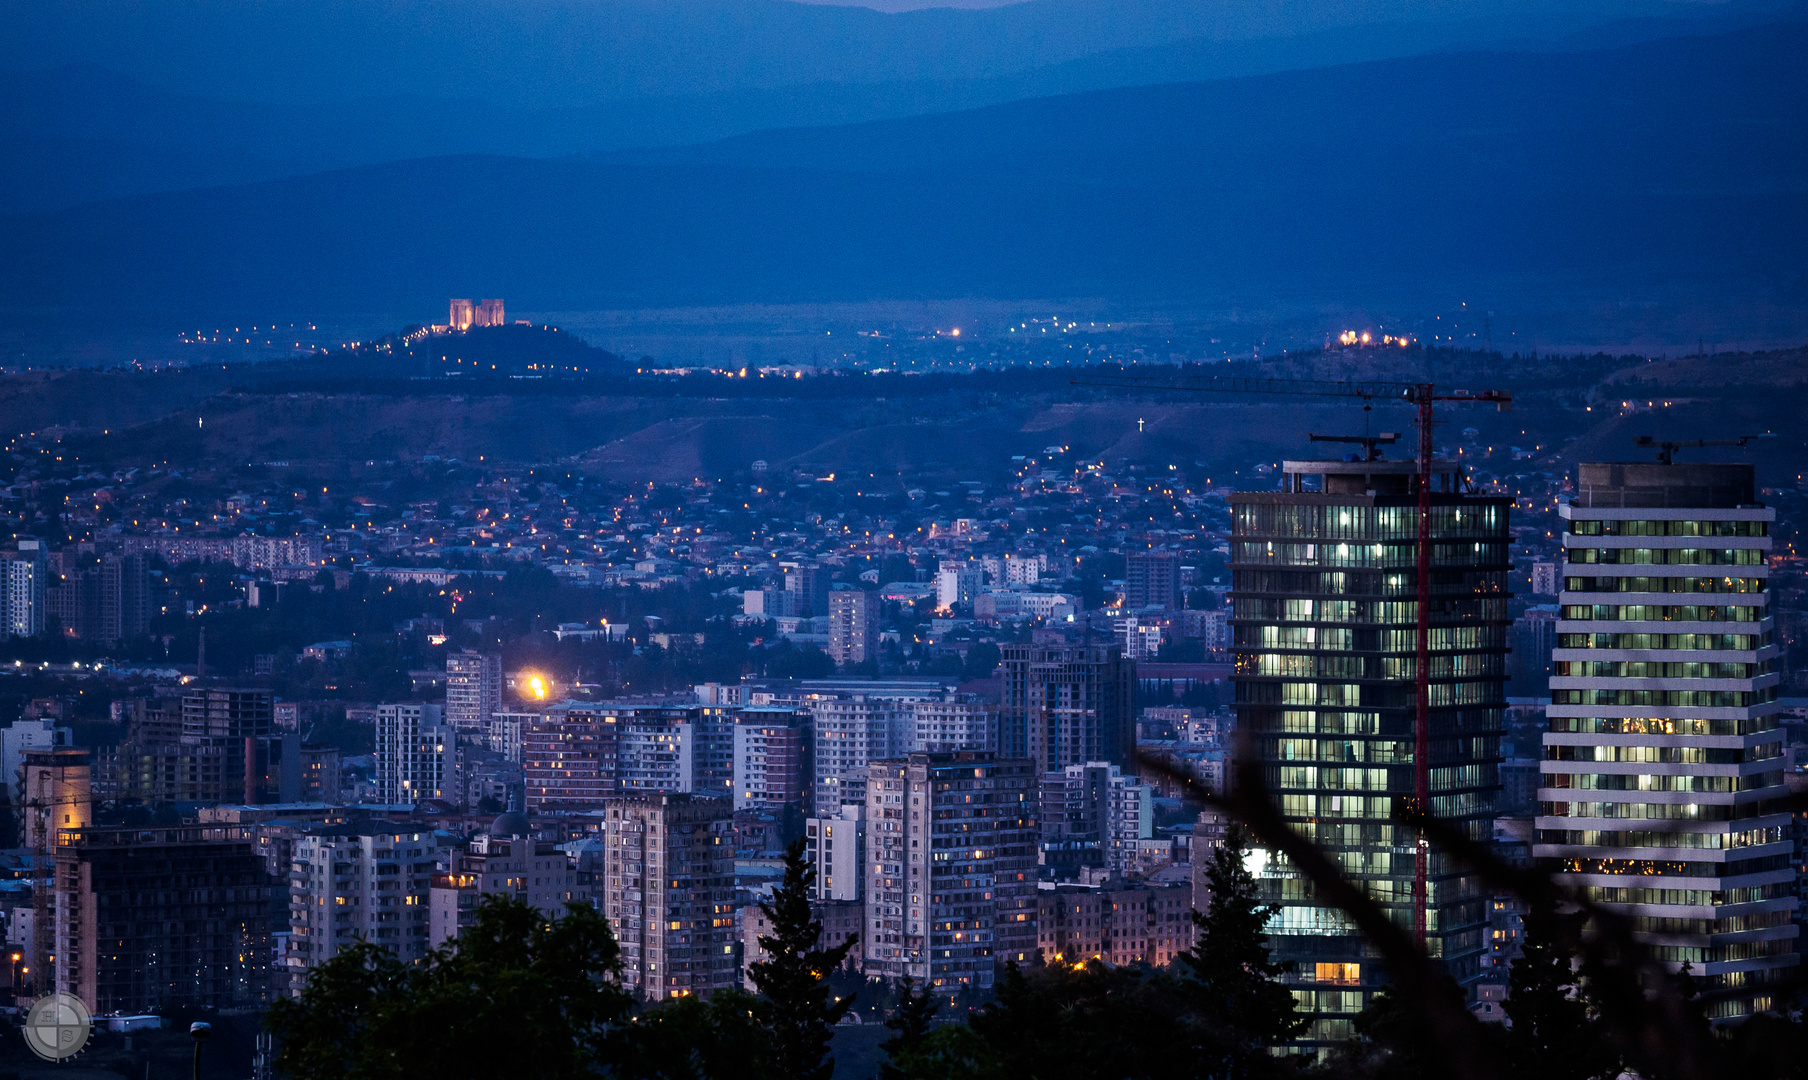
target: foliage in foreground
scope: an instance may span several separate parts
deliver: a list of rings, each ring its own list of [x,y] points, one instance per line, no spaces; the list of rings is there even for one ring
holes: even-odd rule
[[[785,881],[764,908],[772,929],[760,942],[768,957],[748,968],[758,994],[730,991],[645,1005],[620,988],[620,951],[603,915],[581,904],[550,920],[515,899],[486,896],[466,937],[411,965],[368,943],[352,946],[316,970],[299,1000],[274,1005],[266,1021],[277,1037],[279,1072],[296,1080],[466,1080],[524,1074],[556,1080],[831,1080],[830,1034],[853,1000],[831,993],[828,980],[855,943],[852,939],[826,947],[807,902],[813,871],[796,845],[788,851]],[[1464,1063],[1441,1059],[1417,1007],[1386,990],[1355,1020],[1356,1037],[1323,1063],[1273,1053],[1305,1026],[1261,931],[1273,909],[1261,902],[1234,834],[1207,865],[1212,901],[1194,916],[1197,942],[1165,970],[1087,963],[1005,970],[992,1000],[961,1021],[939,1015],[946,991],[903,983],[888,1021],[878,1080],[1305,1080],[1414,1080],[1521,1075],[1560,1080],[1612,1080],[1626,1071],[1631,1048],[1616,1043],[1596,974],[1560,943],[1576,937],[1544,915],[1529,917],[1523,953],[1510,968],[1507,1025],[1481,1025]],[[1799,1016],[1763,1015],[1711,1036],[1716,1073],[1748,1080],[1808,1080],[1808,1037]],[[1698,998],[1687,1022],[1707,1025]],[[1443,992],[1460,1007],[1461,990],[1449,982]]]

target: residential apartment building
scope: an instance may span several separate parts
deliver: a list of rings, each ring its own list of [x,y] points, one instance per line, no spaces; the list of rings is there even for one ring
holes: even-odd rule
[[[1134,701],[1135,668],[1117,645],[1082,645],[1014,643],[1001,647],[1004,687],[996,746],[1002,755],[1032,758],[1040,772],[1060,772],[1069,765],[1096,760],[1127,767],[1133,760],[1135,732]]]
[[[92,1014],[141,1014],[170,1008],[255,1009],[267,1003],[271,993],[273,922],[270,879],[251,827],[185,826],[83,828],[56,850],[56,940],[57,986],[81,999]]]
[[[734,985],[736,920],[731,800],[684,793],[619,794],[606,800],[602,880],[597,887],[603,909],[622,947],[622,985],[646,1001],[705,994]]]
[[[829,617],[829,655],[839,665],[861,664],[877,658],[882,602],[877,593],[859,589],[839,589],[828,594],[827,613]]]
[[[1153,607],[1171,609],[1180,607],[1179,557],[1177,553],[1168,551],[1132,552],[1126,556],[1125,608],[1131,610]]]
[[[1050,845],[1095,848],[1097,859],[1076,859],[1080,863],[1099,865],[1120,875],[1137,867],[1139,842],[1153,838],[1153,788],[1115,766],[1100,761],[1067,766],[1061,773],[1044,774],[1040,783],[1041,799],[1040,827],[1042,843]]]
[[[752,809],[777,809],[790,805],[806,812],[811,809],[815,782],[813,763],[815,746],[814,715],[809,709],[786,706],[749,706],[733,714],[732,768],[733,806],[736,811]]]
[[[865,972],[871,977],[910,978],[952,998],[965,986],[983,991],[993,987],[996,968],[1008,961],[1031,963],[1037,946],[1037,771],[1034,762],[979,751],[921,752],[872,762],[867,787],[867,823]]]
[[[936,581],[937,610],[952,612],[957,607],[969,607],[984,588],[985,578],[983,571],[977,566],[951,562],[944,560],[938,570]]]
[[[980,695],[948,693],[937,698],[912,702],[910,706],[908,750],[949,750],[964,749],[993,750],[998,720],[998,711],[986,703]]]
[[[1198,933],[1192,918],[1193,886],[1189,881],[1170,885],[1103,887],[1064,884],[1038,892],[1038,936],[1041,961],[1051,964],[1088,962],[1096,959],[1112,965],[1146,964],[1160,968],[1194,945]]]
[[[46,599],[49,571],[46,551],[39,540],[21,538],[12,552],[0,552],[0,637],[35,637],[43,634],[46,627]]]
[[[822,925],[820,943],[823,948],[835,947],[864,932],[864,905],[856,900],[819,899],[811,902],[810,909],[812,917]],[[751,973],[752,965],[768,960],[769,955],[760,943],[760,939],[771,935],[771,922],[758,904],[741,907],[739,917],[743,962],[743,988],[751,991],[755,989]],[[862,963],[861,949],[857,941],[843,962],[842,968],[849,971],[860,971]]]
[[[57,623],[61,634],[108,645],[147,633],[151,618],[149,572],[145,555],[136,554],[95,556],[77,564],[72,560],[47,585],[45,601],[47,615]]]
[[[469,740],[486,740],[490,718],[503,708],[503,683],[502,660],[500,655],[467,650],[446,656],[446,684],[445,721],[453,727],[461,738]]]
[[[522,733],[522,758],[525,782],[525,807],[530,813],[547,808],[598,809],[616,790],[616,761],[619,729],[615,716],[592,704],[570,702],[553,707],[529,720]]]
[[[830,568],[821,566],[806,565],[787,568],[784,576],[785,589],[792,594],[791,614],[798,617],[807,618],[829,614],[829,599],[832,577]]]
[[[814,719],[813,765],[815,773],[814,807],[824,814],[845,803],[864,803],[869,763],[898,753],[903,749],[904,732],[910,716],[909,701],[891,695],[858,693],[812,695],[808,703]]]
[[[1768,562],[1775,511],[1758,503],[1751,465],[1667,463],[1581,463],[1576,494],[1557,509],[1565,523],[1563,577],[1534,857],[1556,864],[1564,884],[1605,907],[1628,914],[1659,959],[1676,969],[1686,965],[1716,996],[1709,1011],[1724,1019],[1773,1008],[1780,1002],[1773,985],[1793,979],[1799,962],[1789,813],[1777,807],[1787,794]]]
[[[815,867],[816,875],[813,894],[816,900],[858,901],[862,897],[866,845],[865,828],[865,806],[861,804],[842,804],[835,814],[807,818],[805,822],[806,855]]]
[[[457,938],[475,922],[477,909],[483,897],[493,895],[513,898],[524,902],[550,918],[564,914],[565,905],[577,899],[576,870],[566,853],[550,842],[523,835],[500,836],[493,833],[476,836],[469,851],[453,851],[447,855],[448,868],[431,876],[429,888],[429,945],[435,948]],[[507,822],[522,820],[519,815],[507,814],[498,819],[499,827],[508,828]]]
[[[504,760],[517,765],[522,764],[524,759],[524,734],[530,726],[543,718],[542,714],[533,712],[497,711],[491,713],[485,723],[485,739],[488,749],[502,756]]]
[[[461,802],[457,762],[457,732],[444,722],[442,708],[436,704],[403,703],[381,705],[376,711],[375,778],[379,801],[390,806],[432,799]]]
[[[605,716],[616,720],[616,788],[620,791],[679,791],[726,798],[731,795],[734,775],[734,710],[721,706],[617,703],[600,705]]]
[[[404,961],[422,959],[429,945],[429,906],[431,882],[441,856],[432,834],[412,825],[371,820],[311,829],[295,839],[290,878],[290,938],[287,960],[290,993],[298,995],[309,972],[360,939],[388,948]]]

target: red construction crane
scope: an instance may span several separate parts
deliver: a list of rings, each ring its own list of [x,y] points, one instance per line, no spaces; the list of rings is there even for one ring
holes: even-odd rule
[[[1098,376],[1074,380],[1075,385],[1109,386],[1138,389],[1241,394],[1273,394],[1401,400],[1416,407],[1419,439],[1416,485],[1418,504],[1416,546],[1415,778],[1414,805],[1421,814],[1430,814],[1429,741],[1431,518],[1430,512],[1433,452],[1434,402],[1492,403],[1502,412],[1511,408],[1512,394],[1504,390],[1439,390],[1431,383],[1347,382],[1220,376]],[[1428,845],[1421,832],[1415,850],[1415,937],[1422,950],[1426,947],[1428,894]]]

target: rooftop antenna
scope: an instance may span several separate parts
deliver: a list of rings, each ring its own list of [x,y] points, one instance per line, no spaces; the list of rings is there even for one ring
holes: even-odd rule
[[[1735,447],[1745,447],[1754,440],[1775,437],[1775,433],[1760,433],[1762,434],[1742,436],[1735,439],[1662,441],[1650,435],[1638,436],[1634,444],[1641,448],[1657,448],[1656,460],[1665,465],[1672,465],[1675,452],[1680,449],[1726,446]]]

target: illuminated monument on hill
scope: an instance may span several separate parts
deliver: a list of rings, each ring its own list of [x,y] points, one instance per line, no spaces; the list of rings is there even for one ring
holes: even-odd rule
[[[504,303],[500,298],[474,301],[470,299],[450,299],[448,328],[452,331],[464,331],[476,327],[489,327],[505,325]]]

